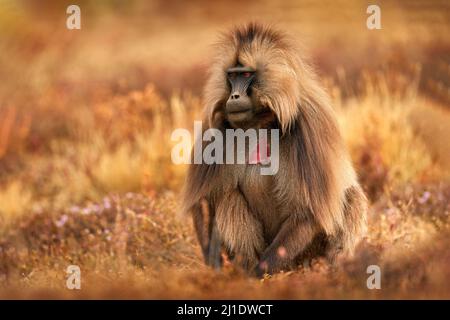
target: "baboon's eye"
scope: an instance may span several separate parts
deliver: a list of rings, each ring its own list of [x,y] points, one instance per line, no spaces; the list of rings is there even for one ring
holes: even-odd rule
[[[235,72],[230,72],[229,71],[228,76],[230,79],[235,79],[237,77],[237,73]]]
[[[241,74],[243,75],[242,76],[246,78],[248,78],[253,74],[250,72],[245,72]]]

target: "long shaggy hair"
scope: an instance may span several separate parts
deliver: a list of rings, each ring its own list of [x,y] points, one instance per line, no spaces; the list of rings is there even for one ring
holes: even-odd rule
[[[217,57],[211,68],[204,94],[205,104],[204,128],[216,128],[223,130],[226,126],[224,107],[230,93],[227,85],[226,70],[232,66],[239,64],[255,68],[259,80],[252,91],[258,101],[274,113],[278,127],[281,131],[280,151],[281,155],[280,170],[274,177],[274,186],[271,191],[274,201],[291,205],[292,212],[297,211],[308,212],[327,237],[339,237],[344,250],[351,251],[357,241],[365,231],[366,222],[365,218],[366,200],[357,181],[356,176],[340,134],[335,115],[327,95],[323,90],[309,64],[298,53],[298,49],[286,35],[263,25],[252,23],[235,29],[223,35],[217,46]],[[184,195],[184,210],[189,211],[204,198],[208,200],[213,211],[215,199],[211,196],[217,188],[224,190],[221,165],[191,165],[188,175]],[[352,197],[356,193],[358,197]]]

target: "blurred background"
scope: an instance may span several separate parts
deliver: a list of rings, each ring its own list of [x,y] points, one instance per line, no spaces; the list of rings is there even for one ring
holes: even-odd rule
[[[274,1],[205,1],[76,1],[81,10],[81,30],[68,30],[66,8],[74,2],[0,0],[0,297],[140,297],[177,298],[198,297],[307,298],[450,297],[449,249],[450,143],[450,3],[446,1]],[[339,272],[331,274],[321,260],[311,266],[260,281],[247,278],[230,266],[223,274],[217,274],[204,267],[189,221],[177,215],[178,197],[186,168],[172,164],[170,135],[175,128],[193,129],[193,121],[201,119],[202,89],[212,57],[212,46],[221,32],[234,25],[251,21],[271,24],[291,35],[310,58],[331,97],[361,182],[371,201],[368,237],[353,260],[343,262]],[[80,265],[83,276],[83,290],[74,292],[65,288],[65,268],[70,264]],[[370,263],[381,265],[384,290],[375,292],[367,289],[365,269]],[[368,30],[366,9],[372,3],[381,7],[381,30]]]

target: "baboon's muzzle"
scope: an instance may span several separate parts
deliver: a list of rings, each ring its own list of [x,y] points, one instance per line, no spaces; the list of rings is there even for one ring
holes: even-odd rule
[[[247,93],[248,88],[250,84],[251,80],[239,76],[236,80],[232,81],[232,90],[230,95],[226,104],[226,113],[229,121],[244,121],[251,118],[252,112],[252,103],[250,98]]]

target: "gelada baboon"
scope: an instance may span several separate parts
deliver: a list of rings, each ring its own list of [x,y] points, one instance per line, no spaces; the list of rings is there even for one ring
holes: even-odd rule
[[[206,110],[203,128],[216,128],[222,132],[229,128],[278,128],[280,133],[279,146],[279,171],[274,175],[261,175],[257,167],[261,164],[192,164],[189,168],[184,193],[184,211],[192,214],[195,229],[207,264],[219,268],[222,262],[221,249],[235,263],[257,276],[292,268],[314,257],[322,256],[334,261],[338,253],[351,253],[357,242],[365,232],[367,200],[359,184],[341,137],[335,116],[327,96],[307,63],[300,57],[291,41],[280,32],[259,24],[253,23],[234,29],[223,37],[218,44],[218,57],[211,69],[205,90]]]

